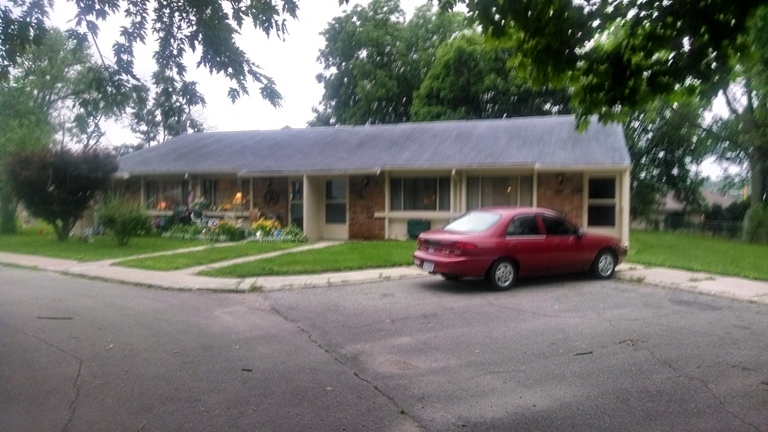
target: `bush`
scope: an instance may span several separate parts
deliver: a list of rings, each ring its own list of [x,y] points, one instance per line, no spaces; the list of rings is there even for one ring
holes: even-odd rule
[[[97,210],[97,217],[100,224],[106,229],[116,238],[118,245],[123,246],[127,245],[130,239],[137,236],[143,235],[151,231],[150,217],[143,209],[139,202],[132,200],[114,194],[106,197]]]
[[[744,227],[744,239],[749,242],[756,243],[768,243],[768,205],[765,204],[753,206],[746,212]]]

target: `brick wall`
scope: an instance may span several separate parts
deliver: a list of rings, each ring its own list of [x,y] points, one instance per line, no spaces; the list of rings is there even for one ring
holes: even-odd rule
[[[384,176],[351,176],[349,180],[349,239],[384,239],[385,229],[385,222],[382,218],[374,219],[374,212],[385,212],[385,191]]]
[[[564,213],[568,220],[577,225],[583,225],[583,174],[579,173],[568,173],[563,175],[563,180],[561,184],[558,178],[558,174],[539,174],[538,179],[538,185],[537,206],[548,208]]]

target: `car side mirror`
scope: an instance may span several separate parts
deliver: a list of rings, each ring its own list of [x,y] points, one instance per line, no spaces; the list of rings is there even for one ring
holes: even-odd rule
[[[579,227],[577,230],[576,234],[579,239],[580,239],[584,236],[585,232],[583,228]]]

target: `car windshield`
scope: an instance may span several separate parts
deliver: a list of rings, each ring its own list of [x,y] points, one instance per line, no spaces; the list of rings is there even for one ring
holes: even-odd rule
[[[463,233],[475,233],[484,231],[490,228],[500,220],[501,214],[492,212],[480,211],[475,211],[466,214],[447,224],[443,229],[449,231]]]

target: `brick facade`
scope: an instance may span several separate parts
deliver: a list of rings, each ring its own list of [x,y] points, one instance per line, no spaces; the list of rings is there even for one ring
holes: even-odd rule
[[[584,192],[583,187],[584,175],[580,173],[554,174],[538,174],[537,206],[552,209],[563,213],[567,218],[571,222],[578,225],[583,225],[583,198]],[[562,175],[562,182],[559,180]]]
[[[348,222],[350,239],[384,239],[385,231],[385,220],[373,217],[375,212],[383,212],[385,208],[385,191],[384,176],[350,176],[349,181],[349,218]]]

